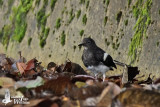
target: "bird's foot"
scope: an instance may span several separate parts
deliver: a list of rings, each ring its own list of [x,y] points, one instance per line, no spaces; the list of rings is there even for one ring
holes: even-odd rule
[[[103,83],[105,80],[106,74],[103,74]]]
[[[98,74],[95,74],[95,80],[98,80]]]

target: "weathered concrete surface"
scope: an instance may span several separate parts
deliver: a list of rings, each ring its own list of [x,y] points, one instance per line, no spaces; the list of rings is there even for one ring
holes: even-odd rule
[[[51,11],[50,6],[50,0],[49,1],[46,11],[46,13],[51,13],[47,20],[46,27],[50,27],[50,30],[45,47],[42,50],[39,45],[39,41],[38,37],[39,31],[37,27],[36,15],[39,10],[43,4],[43,0],[41,1],[39,6],[35,6],[35,0],[32,7],[34,7],[27,13],[27,21],[28,27],[24,38],[22,42],[18,44],[15,40],[10,42],[7,50],[5,51],[4,47],[0,43],[0,52],[7,53],[8,56],[13,57],[18,59],[17,51],[22,51],[22,55],[28,59],[35,57],[45,65],[49,62],[53,61],[59,64],[63,63],[66,59],[70,59],[70,60],[79,64],[83,66],[81,59],[82,49],[79,49],[77,45],[81,42],[84,37],[91,36],[95,40],[98,45],[111,55],[114,59],[125,63],[130,64],[130,60],[128,54],[129,49],[129,45],[133,36],[135,32],[133,29],[136,23],[136,19],[133,16],[132,11],[132,7],[136,2],[136,0],[132,1],[130,6],[128,6],[128,0],[110,0],[108,6],[103,2],[106,0],[89,0],[89,6],[90,7],[86,8],[86,4],[79,4],[80,0],[58,0],[53,11]],[[143,38],[143,44],[141,53],[139,59],[132,65],[138,66],[143,74],[148,74],[152,72],[157,78],[160,74],[160,44],[159,46],[160,38],[160,0],[153,0],[151,10],[151,17],[152,23],[148,26],[147,34],[148,38]],[[3,17],[8,9],[8,4],[7,6],[9,0],[5,0],[4,3],[0,9],[0,30],[5,25],[9,23],[9,13],[8,18]],[[64,46],[61,45],[60,41],[60,36],[63,31],[65,31],[66,37],[65,41],[66,41]],[[76,15],[70,24],[68,24],[69,17],[71,9],[73,9],[73,13]],[[57,30],[55,27],[56,23],[56,19],[62,18],[61,27]],[[87,17],[87,21],[86,25],[82,24],[82,20],[85,13]],[[121,10],[122,15],[118,23],[116,17]],[[32,36],[32,41],[30,46],[28,46],[28,38]],[[78,10],[81,10],[81,14],[79,18],[76,17]],[[20,0],[17,0],[12,6],[18,6]],[[108,19],[105,26],[104,24],[104,19],[107,15]],[[80,31],[84,29],[84,35],[80,37]],[[113,48],[114,43],[118,47],[117,49]],[[128,25],[125,24],[125,20],[128,20]],[[55,33],[52,32],[55,30]],[[108,46],[106,43],[107,40]]]

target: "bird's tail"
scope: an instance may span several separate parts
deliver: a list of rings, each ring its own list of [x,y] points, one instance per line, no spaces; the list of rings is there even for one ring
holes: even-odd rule
[[[123,63],[116,60],[114,60],[112,61],[116,64],[124,67],[126,64]]]
[[[115,66],[115,62],[113,66],[116,70],[117,69],[116,64]]]
[[[114,62],[113,63],[111,68],[110,66],[110,70],[113,70],[112,66],[113,67],[116,69],[117,69],[117,68]]]
[[[110,70],[113,71],[113,69],[114,68],[110,67]]]

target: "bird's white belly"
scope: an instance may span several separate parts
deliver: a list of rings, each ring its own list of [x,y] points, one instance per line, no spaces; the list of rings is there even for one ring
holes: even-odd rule
[[[106,73],[109,69],[110,68],[104,65],[99,65],[97,66],[88,66],[87,69],[92,72],[96,74],[100,73],[101,71],[102,74]]]

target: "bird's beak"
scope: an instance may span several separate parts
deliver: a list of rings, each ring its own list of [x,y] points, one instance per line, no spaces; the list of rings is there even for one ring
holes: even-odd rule
[[[83,43],[82,43],[77,46],[83,46],[85,44]]]

